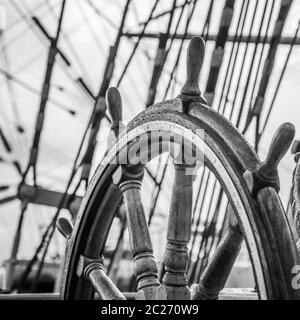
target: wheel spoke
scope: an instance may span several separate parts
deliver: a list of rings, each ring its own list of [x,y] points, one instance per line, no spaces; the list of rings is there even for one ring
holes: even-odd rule
[[[98,260],[90,259],[81,255],[77,269],[77,274],[79,277],[83,277],[89,281],[92,285],[95,291],[102,300],[126,300],[125,296],[124,296],[110,279],[104,271],[103,263],[101,259]]]
[[[175,178],[172,195],[168,226],[167,241],[167,246],[164,259],[165,270],[166,272],[163,278],[163,283],[166,287],[167,295],[168,299],[190,299],[190,292],[187,283],[187,270],[189,257],[187,246],[191,236],[191,221],[192,209],[193,191],[192,187],[193,179],[193,175],[188,171],[193,170],[195,164],[190,165],[183,163],[181,164],[174,164],[175,168]]]
[[[216,251],[204,272],[198,285],[193,287],[192,294],[192,300],[213,300],[218,299],[220,291],[224,288],[225,284],[240,250],[243,239],[243,235],[239,228],[237,220],[235,217],[230,205],[228,205],[227,214],[229,218],[228,228]]]
[[[143,178],[144,170],[142,166],[137,165],[132,167],[120,166],[113,176],[114,183],[119,186],[124,198],[126,209],[126,215],[129,228],[130,244],[133,255],[135,273],[138,283],[138,292],[141,291],[140,295],[144,295],[146,299],[155,299],[158,286],[160,285],[157,279],[158,277],[158,272],[156,263],[154,259],[152,245],[148,228],[141,199],[141,182]]]

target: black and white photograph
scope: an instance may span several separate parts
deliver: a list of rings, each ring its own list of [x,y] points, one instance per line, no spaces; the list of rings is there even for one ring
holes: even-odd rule
[[[34,307],[39,300],[72,309],[73,304],[65,304],[65,300],[93,300],[94,315],[84,319],[129,318],[160,315],[200,318],[204,300],[216,300],[210,309],[217,309],[220,300],[234,300],[231,310],[241,300],[300,300],[300,0],[0,0],[0,307],[9,304],[11,309]]]

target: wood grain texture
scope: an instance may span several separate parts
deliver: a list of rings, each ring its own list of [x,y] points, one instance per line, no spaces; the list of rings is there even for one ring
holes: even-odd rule
[[[137,291],[144,291],[139,295],[144,295],[146,299],[154,300],[156,296],[158,285],[159,287],[157,266],[153,256],[153,250],[148,227],[141,198],[141,193],[140,189],[143,176],[143,168],[142,166],[131,168],[135,172],[131,174],[130,170],[124,166],[120,166],[114,177],[114,182],[118,184],[124,198],[126,210],[126,216],[128,223],[128,227],[130,240],[130,244],[133,255],[134,263],[134,270],[138,283]]]
[[[280,184],[278,172],[278,167],[279,163],[286,153],[291,145],[294,138],[295,133],[295,129],[293,125],[289,123],[283,123],[278,129],[274,135],[270,145],[268,153],[266,159],[260,163],[252,170],[248,168],[244,174],[244,179],[248,186],[249,190],[254,198],[256,197],[258,191],[263,188],[272,187],[279,193],[280,188]]]
[[[278,180],[278,185],[279,183],[277,168],[280,161],[286,153],[290,146],[294,138],[295,133],[295,129],[293,125],[289,123],[284,123],[279,127],[274,136],[271,142],[269,149],[268,154],[264,162],[257,167],[257,174],[263,178],[267,180]]]
[[[103,265],[98,262],[94,262],[87,266],[85,270],[85,277],[89,279],[95,290],[102,300],[127,300],[124,296],[110,279],[103,270]]]
[[[187,55],[187,74],[186,81],[181,91],[182,94],[193,95],[199,95],[201,94],[198,83],[200,73],[204,58],[204,40],[200,37],[193,37],[189,44]]]
[[[187,175],[186,170],[189,166],[182,164],[180,165],[175,165],[175,179],[173,187],[167,235],[167,246],[164,259],[165,270],[165,274],[163,278],[163,284],[166,286],[167,296],[169,300],[173,300],[190,299],[190,292],[187,286],[187,270],[189,258],[187,246],[191,236],[191,220],[193,192],[192,187],[193,175]]]
[[[216,251],[208,265],[201,278],[199,285],[195,287],[192,293],[192,300],[215,300],[219,298],[220,291],[224,289],[225,284],[240,250],[242,243],[243,239],[243,235],[235,229],[229,225],[228,230],[227,230]]]
[[[291,194],[290,205],[290,212],[291,227],[296,231],[295,240],[298,241],[300,236],[300,162],[298,159],[293,175]]]
[[[111,130],[110,134],[108,138],[108,148],[109,148],[114,144],[120,133],[124,128],[124,124],[122,122],[122,100],[120,92],[116,87],[110,87],[106,92],[106,101],[107,107],[111,120]]]
[[[276,283],[280,284],[280,287],[274,286],[273,289],[276,293],[278,299],[300,299],[300,289],[296,290],[292,287],[292,278],[294,277],[292,270],[295,264],[300,264],[300,259],[286,216],[281,212],[284,212],[280,199],[277,193],[273,188],[269,187],[270,188],[264,188],[258,192],[257,199],[257,203],[265,218],[261,221],[264,227],[264,233],[270,240],[271,247],[269,248],[270,252],[268,263],[273,265],[274,271],[270,276],[275,278],[276,282],[272,281],[272,283]]]

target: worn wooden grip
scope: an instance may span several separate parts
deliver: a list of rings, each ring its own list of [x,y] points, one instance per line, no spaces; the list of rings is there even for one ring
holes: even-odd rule
[[[70,237],[72,233],[73,229],[73,225],[71,221],[68,219],[64,217],[59,217],[57,221],[57,228],[59,231],[66,239]]]
[[[106,100],[107,106],[112,122],[112,129],[117,126],[119,125],[119,124],[122,120],[122,100],[120,92],[116,87],[110,87],[106,92]]]
[[[87,279],[89,279],[95,290],[97,292],[101,299],[106,300],[127,300],[124,296],[115,285],[109,278],[103,270],[103,266],[101,263],[97,262],[92,262],[86,267],[84,272]]]
[[[272,140],[266,160],[258,167],[257,172],[259,175],[266,179],[271,180],[277,177],[278,173],[277,172],[277,168],[280,161],[286,153],[290,146],[294,138],[295,134],[295,130],[294,126],[290,123],[283,123],[276,132]]]
[[[187,53],[187,76],[186,81],[181,91],[182,94],[193,95],[200,95],[200,90],[198,84],[200,72],[203,63],[204,57],[205,46],[204,45],[204,41],[201,37],[197,36],[192,38],[189,45]]]

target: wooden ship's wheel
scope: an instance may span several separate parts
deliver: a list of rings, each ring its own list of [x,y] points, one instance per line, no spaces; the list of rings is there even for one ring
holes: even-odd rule
[[[217,299],[223,288],[239,252],[243,240],[245,240],[251,261],[255,278],[257,299],[300,299],[300,291],[292,287],[292,268],[300,262],[295,243],[278,194],[279,186],[277,166],[289,147],[294,137],[294,127],[288,123],[283,124],[275,134],[265,161],[260,162],[255,152],[236,128],[222,116],[210,108],[201,94],[198,85],[198,80],[204,54],[204,41],[199,37],[194,37],[190,43],[187,55],[187,79],[179,96],[174,99],[153,105],[138,115],[124,128],[121,123],[122,105],[120,93],[116,88],[110,88],[107,93],[107,105],[112,118],[112,129],[105,158],[100,163],[91,181],[78,214],[74,227],[64,218],[59,218],[58,227],[68,238],[68,245],[62,281],[61,293],[62,299],[93,299],[96,295],[101,299],[125,299],[129,296],[122,293],[106,274],[102,257],[109,230],[120,203],[124,199],[137,286],[136,299]],[[226,195],[229,203],[227,211],[228,227],[212,258],[201,276],[200,282],[189,288],[187,284],[187,270],[189,262],[188,244],[190,239],[193,191],[193,174],[198,163],[203,155],[205,164],[217,179]],[[145,165],[153,158],[164,152],[170,152],[174,162],[175,174],[169,217],[167,236],[167,245],[164,258],[165,272],[161,282],[158,279],[158,272],[141,198],[141,187]],[[175,141],[178,137],[184,142],[179,148],[175,149]],[[156,144],[151,137],[157,137]]]

